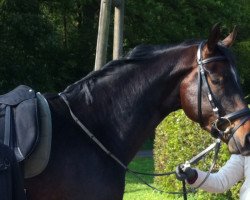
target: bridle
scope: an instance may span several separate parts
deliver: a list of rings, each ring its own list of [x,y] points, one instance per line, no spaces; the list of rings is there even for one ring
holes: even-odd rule
[[[197,52],[198,74],[198,113],[199,123],[202,128],[204,126],[202,112],[202,85],[204,90],[207,93],[208,99],[214,113],[214,114],[217,118],[213,123],[212,121],[211,135],[216,138],[220,138],[221,139],[227,137],[227,139],[230,139],[241,125],[243,125],[246,121],[250,119],[250,110],[249,108],[245,108],[228,114],[221,117],[221,113],[219,109],[219,104],[216,100],[207,80],[206,71],[204,65],[208,64],[209,63],[219,61],[223,61],[227,60],[226,56],[214,56],[209,58],[203,59],[202,56],[202,50],[204,46],[206,43],[206,41],[204,41],[199,44]],[[233,121],[238,120],[236,119],[241,119],[239,124],[236,126],[232,128],[232,125],[231,127]],[[220,128],[222,127],[227,127],[225,128]]]

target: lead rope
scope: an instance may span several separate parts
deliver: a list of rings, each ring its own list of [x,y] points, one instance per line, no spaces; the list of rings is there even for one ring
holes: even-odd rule
[[[197,189],[201,187],[206,181],[210,175],[216,163],[216,161],[218,158],[219,151],[221,146],[221,140],[217,140],[215,148],[215,152],[213,160],[209,170],[206,175],[206,176],[202,182],[196,187],[193,189]]]
[[[187,200],[187,194],[186,181],[184,180],[182,180],[182,184],[183,194],[183,199],[186,200]]]

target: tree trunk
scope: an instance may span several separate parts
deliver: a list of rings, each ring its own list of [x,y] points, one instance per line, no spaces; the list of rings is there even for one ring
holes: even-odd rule
[[[98,35],[97,38],[96,55],[95,62],[95,66],[94,70],[97,70],[101,68],[106,62],[106,58],[108,41],[109,30],[110,18],[111,4],[111,0],[101,0],[100,12],[99,21]]]
[[[113,48],[113,60],[119,59],[122,56],[123,52],[123,36],[124,18],[124,1],[126,0],[119,0],[121,1],[116,1],[115,6],[114,23],[114,31]]]

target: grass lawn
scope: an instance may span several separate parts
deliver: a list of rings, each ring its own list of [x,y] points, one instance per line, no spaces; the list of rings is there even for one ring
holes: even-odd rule
[[[135,178],[134,176],[128,173],[127,174],[126,179],[126,183],[125,192],[123,200],[182,200],[183,198],[175,195],[171,195],[161,194],[152,190],[152,189],[148,187]],[[154,168],[153,159],[151,158],[136,158],[129,166],[129,168],[137,171],[146,172],[154,172]],[[144,177],[145,180],[152,185],[153,183],[153,178],[151,177]],[[193,198],[187,198],[191,200]]]

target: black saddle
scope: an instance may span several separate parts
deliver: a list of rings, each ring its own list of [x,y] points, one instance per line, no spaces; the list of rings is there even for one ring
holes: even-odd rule
[[[18,161],[21,161],[31,154],[35,147],[38,141],[39,137],[38,117],[37,112],[37,105],[36,92],[29,87],[24,85],[21,85],[16,88],[8,93],[0,96],[0,142],[10,147],[14,152]]]

